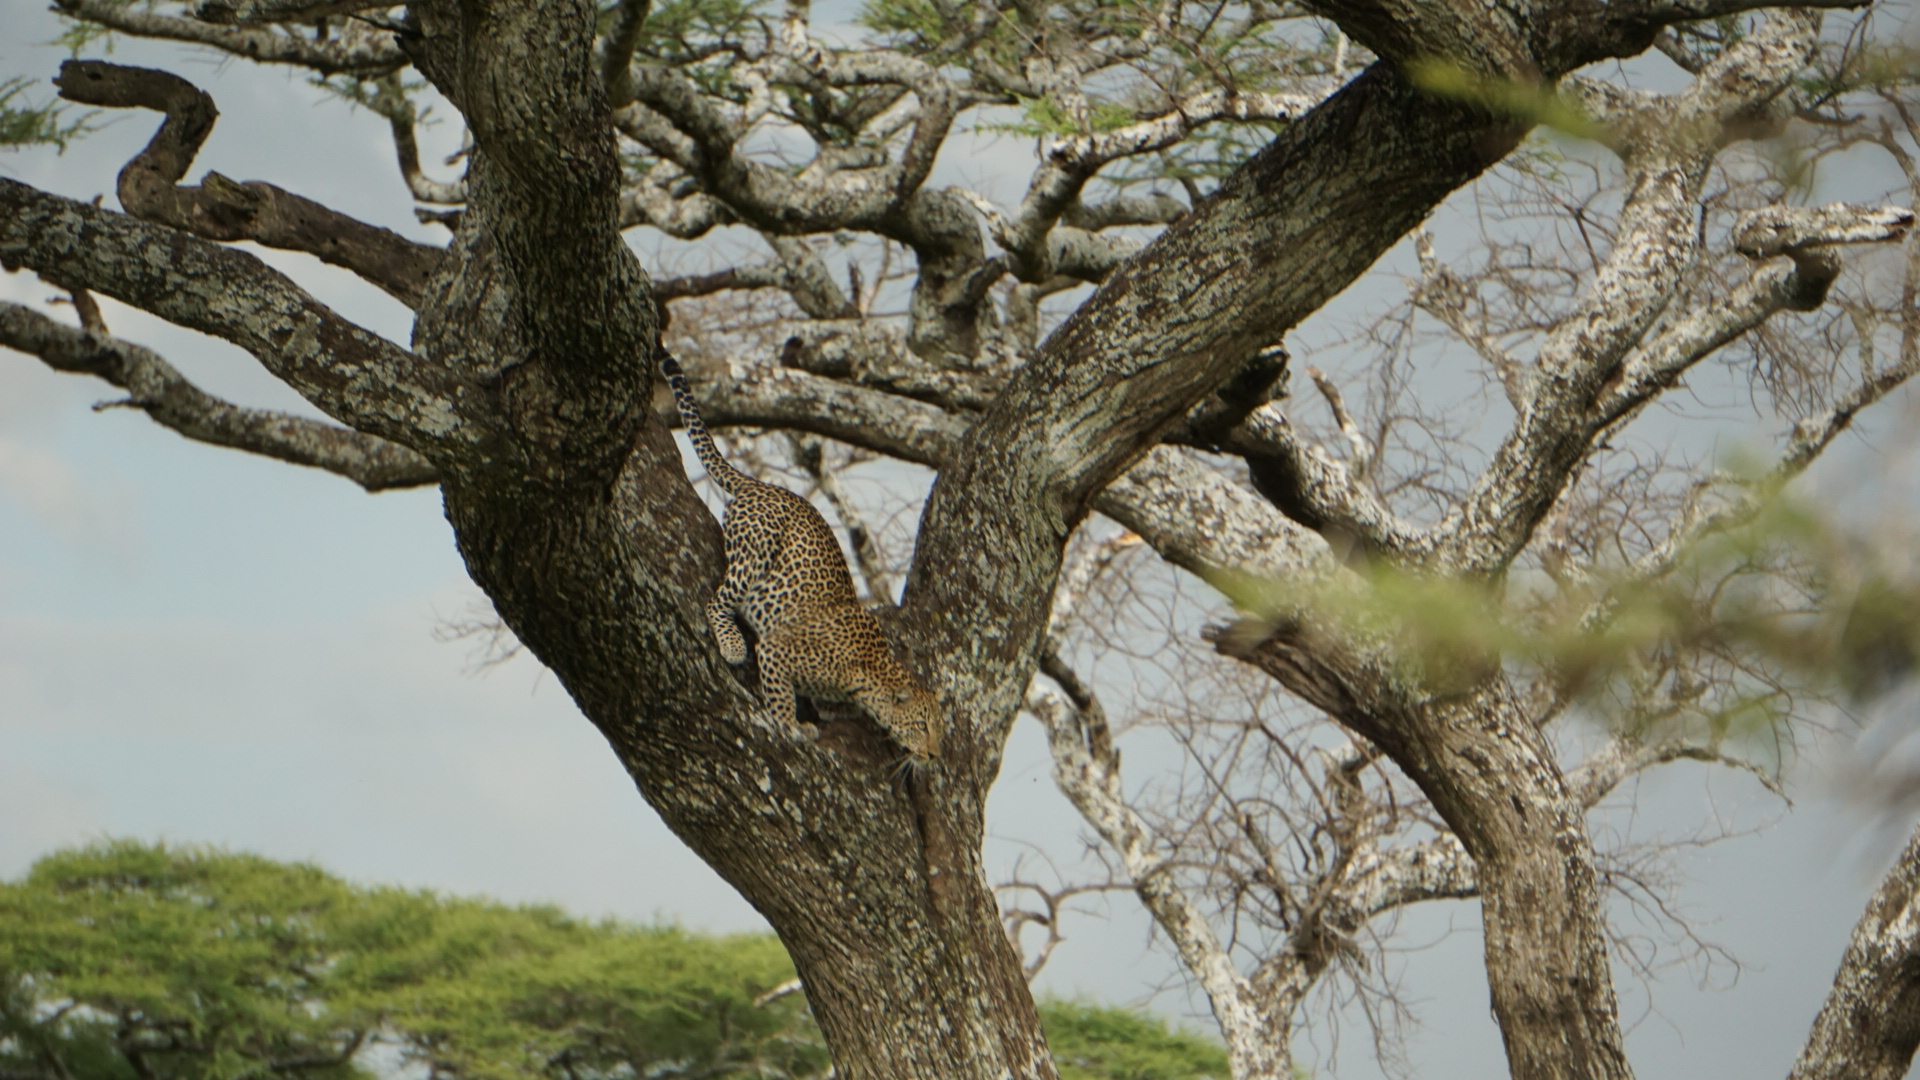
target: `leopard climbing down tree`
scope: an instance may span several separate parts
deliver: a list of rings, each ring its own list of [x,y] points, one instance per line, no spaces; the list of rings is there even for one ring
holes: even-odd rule
[[[896,660],[876,619],[858,602],[843,554],[826,521],[810,502],[787,489],[754,479],[731,466],[720,453],[704,425],[681,367],[663,348],[660,363],[693,446],[709,474],[731,499],[723,520],[727,566],[724,581],[705,611],[723,657],[732,665],[746,662],[748,647],[736,618],[753,630],[767,712],[775,722],[798,726],[796,695],[857,705],[890,733],[918,765],[930,763],[939,753],[945,719],[935,698]]]

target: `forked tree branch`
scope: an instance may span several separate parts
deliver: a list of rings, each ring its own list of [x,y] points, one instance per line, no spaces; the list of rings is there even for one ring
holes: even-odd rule
[[[1520,132],[1516,126],[1417,92],[1388,67],[1375,67],[1298,122],[1223,184],[1215,196],[1114,272],[1012,381],[941,472],[930,498],[904,604],[936,654],[965,649],[978,658],[982,713],[1003,724],[1018,700],[999,700],[1006,687],[1022,684],[1045,626],[1035,616],[1053,589],[1062,544],[1094,494],[1156,442],[1169,425],[1352,280],[1428,213],[1439,200],[1507,151]],[[976,555],[983,541],[997,553],[989,566]],[[1341,164],[1314,164],[1337,149]]]
[[[1827,207],[1805,210],[1777,206],[1745,216],[1739,232],[1765,227],[1771,234],[1766,246],[1748,240],[1744,253],[1757,258],[1788,256],[1792,262],[1763,266],[1719,303],[1683,319],[1629,357],[1614,383],[1594,403],[1590,425],[1595,432],[1615,423],[1676,382],[1682,374],[1705,357],[1784,310],[1812,310],[1820,305],[1839,268],[1833,245],[1896,241],[1903,237],[1912,223],[1913,213],[1900,207],[1874,208],[1833,203]],[[1788,235],[1784,231],[1788,220],[1800,226]]]
[[[1701,188],[1734,120],[1764,109],[1802,68],[1816,41],[1816,17],[1795,12],[1773,14],[1761,28],[1726,51],[1682,94],[1653,101],[1626,131],[1626,158],[1632,190],[1622,211],[1619,235],[1576,310],[1555,323],[1527,380],[1530,391],[1509,433],[1468,493],[1432,533],[1431,559],[1436,566],[1474,575],[1498,575],[1519,552],[1587,456],[1596,432],[1593,408],[1662,311],[1694,259],[1697,246],[1696,209]]]
[[[1306,440],[1275,404],[1261,407],[1219,441],[1220,449],[1246,459],[1253,487],[1290,518],[1320,533],[1339,554],[1353,553],[1400,560],[1418,549],[1422,530],[1398,516],[1376,491],[1318,444]]]

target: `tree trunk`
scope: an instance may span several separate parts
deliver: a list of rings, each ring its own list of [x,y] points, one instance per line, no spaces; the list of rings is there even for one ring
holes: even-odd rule
[[[1430,709],[1428,720],[1435,737],[1407,747],[1394,757],[1422,788],[1475,861],[1481,893],[1486,965],[1493,1005],[1515,1080],[1555,1077],[1630,1078],[1619,1030],[1598,885],[1583,806],[1571,795],[1549,745],[1502,676],[1468,694]]]
[[[1530,86],[1619,49],[1639,50],[1659,27],[1646,5],[1611,4],[1600,14],[1545,4],[1318,3],[1384,59],[1289,130],[1102,287],[949,447],[923,523],[900,621],[920,674],[954,713],[945,756],[925,775],[896,775],[897,748],[859,716],[824,715],[814,737],[758,718],[754,693],[721,661],[699,608],[721,573],[719,529],[688,483],[669,433],[651,418],[658,315],[644,275],[618,232],[621,173],[607,98],[590,52],[599,11],[589,0],[418,0],[396,36],[409,59],[459,108],[474,135],[466,205],[444,258],[411,252],[395,294],[420,303],[412,353],[348,324],[243,252],[0,180],[0,257],[238,343],[338,421],[418,455],[438,480],[468,570],[521,641],[555,672],[671,827],[766,916],[792,953],[843,1077],[1054,1077],[1027,988],[980,868],[983,806],[1008,729],[1033,670],[1064,543],[1092,501],[1193,407],[1353,280],[1445,198],[1513,148],[1532,120],[1430,95],[1394,65],[1444,56],[1475,77]],[[1481,865],[1494,1002],[1518,1076],[1624,1076],[1585,828],[1545,745],[1496,674],[1460,698],[1412,689],[1363,650],[1332,638],[1292,650],[1270,642],[1249,658],[1387,749],[1437,805]],[[918,193],[947,216],[908,237],[922,262],[912,342],[928,353],[941,337],[964,353],[976,325],[965,281],[990,282],[973,225],[953,199]],[[718,177],[734,147],[720,138],[709,160]]]
[[[1250,626],[1215,635],[1220,650],[1253,663],[1381,748],[1424,792],[1474,860],[1482,903],[1487,978],[1514,1080],[1608,1080],[1631,1077],[1617,1018],[1596,873],[1582,805],[1570,793],[1550,747],[1507,680],[1496,670],[1467,685],[1435,690],[1418,685],[1391,656],[1368,654],[1333,631],[1298,624],[1249,634]]]
[[[1055,1077],[1028,988],[979,864],[984,793],[998,760],[961,738],[926,776],[899,773],[900,751],[858,716],[823,716],[817,739],[759,718],[756,698],[722,662],[698,604],[722,576],[719,526],[693,492],[670,434],[650,416],[657,329],[646,279],[616,230],[618,173],[606,100],[587,65],[592,4],[415,4],[423,34],[409,45],[419,65],[460,107],[476,137],[468,207],[458,240],[425,290],[415,350],[464,373],[476,386],[477,438],[464,450],[439,445],[447,512],[469,571],[522,642],[552,669],[670,827],[766,917],[791,953],[841,1076],[854,1080],[918,1077],[1051,1079]]]

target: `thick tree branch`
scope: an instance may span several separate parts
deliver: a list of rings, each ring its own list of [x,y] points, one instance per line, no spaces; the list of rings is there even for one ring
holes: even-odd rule
[[[219,337],[243,348],[320,409],[350,427],[429,453],[436,442],[454,443],[482,436],[480,430],[455,422],[476,408],[469,402],[473,390],[421,358],[344,319],[249,254],[0,178],[0,266],[28,266],[63,288],[96,290],[179,325]]]
[[[853,303],[842,290],[813,246],[803,239],[775,236],[767,238],[778,254],[782,273],[781,286],[804,313],[816,320],[852,318],[858,315]]]
[[[650,225],[677,239],[688,240],[699,238],[716,226],[731,223],[738,219],[723,204],[703,193],[676,194],[676,189],[687,179],[685,171],[671,161],[663,161],[644,177],[620,192],[621,230],[643,224]],[[636,107],[616,113],[616,124],[629,133],[634,121],[645,116]]]
[[[1834,204],[1818,209],[1775,207],[1744,216],[1735,236],[1736,246],[1751,257],[1789,256],[1792,263],[1762,267],[1718,304],[1687,316],[1630,356],[1612,385],[1594,403],[1591,426],[1597,431],[1622,419],[1659,392],[1673,385],[1688,368],[1781,311],[1817,309],[1839,269],[1832,245],[1900,240],[1912,223],[1913,213],[1902,208],[1875,208]],[[1764,244],[1752,235],[1755,230],[1768,234]]]
[[[1079,198],[1069,203],[1060,215],[1060,222],[1068,227],[1094,232],[1118,226],[1171,224],[1189,212],[1190,208],[1179,200],[1165,193],[1153,193],[1146,196],[1116,196],[1090,205]]]
[[[279,22],[301,23],[314,21],[331,16],[392,7],[390,0],[200,0],[190,11],[194,18],[202,21],[223,24],[237,24]]]
[[[620,170],[609,111],[589,54],[595,8],[586,2],[562,4],[530,23],[514,2],[495,4],[424,3],[414,7],[423,35],[406,43],[428,75],[463,113],[475,144],[468,180],[474,224],[510,284],[511,319],[529,354],[509,375],[516,409],[579,408],[563,424],[567,455],[549,464],[610,479],[625,467],[646,412],[658,331],[657,311],[638,263],[617,232]],[[668,449],[661,434],[646,445],[663,465]]]
[[[708,296],[724,291],[781,288],[786,279],[784,268],[777,261],[719,270],[707,273],[659,279],[653,285],[655,298],[662,302],[678,299]]]
[[[1354,477],[1348,467],[1317,444],[1305,441],[1276,406],[1270,405],[1257,410],[1218,442],[1219,449],[1245,458],[1254,487],[1291,519],[1320,533],[1337,552],[1401,559],[1418,550],[1423,531],[1400,518],[1367,483]]]
[[[991,372],[953,371],[935,367],[912,351],[909,340],[894,326],[860,319],[813,320],[795,325],[781,355],[783,364],[930,402],[951,410],[978,411],[989,406],[1005,377]]]
[[[1177,447],[1156,447],[1093,500],[1093,507],[1143,537],[1164,559],[1206,580],[1218,582],[1247,579],[1297,582],[1304,588],[1339,569],[1324,540],[1280,514],[1274,506],[1195,459],[1197,455]]]
[[[1347,913],[1341,924],[1352,923],[1349,932],[1373,916],[1424,901],[1439,899],[1464,899],[1479,896],[1479,884],[1475,866],[1458,839],[1447,833],[1419,844],[1382,853],[1369,852],[1365,858],[1356,859],[1346,881],[1342,882],[1335,893]]]
[[[191,439],[322,469],[344,476],[372,492],[438,483],[438,471],[420,454],[375,436],[279,412],[237,406],[201,391],[161,356],[139,345],[93,331],[68,327],[30,308],[12,303],[0,303],[0,345],[38,357],[54,370],[95,376],[130,392],[125,404],[144,410],[153,420]]]
[[[640,35],[651,9],[651,0],[621,0],[614,9],[613,18],[606,34],[595,42],[594,59],[609,102],[630,101],[633,95],[630,66]]]
[[[965,424],[937,406],[784,367],[756,368],[747,379],[706,379],[694,384],[703,415],[714,428],[734,425],[784,428],[818,434],[913,463],[938,466],[959,440]],[[671,404],[662,403],[664,412],[672,413]]]
[[[1766,0],[1611,0],[1603,5],[1571,3],[1550,8],[1548,17],[1538,23],[1535,35],[1540,55],[1548,60],[1549,71],[1560,74],[1601,60],[1637,55],[1656,45],[1664,28],[1677,24],[1762,10],[1779,6]],[[1796,6],[1805,9],[1858,9],[1866,7],[1872,0],[1817,0]]]
[[[1510,80],[1529,84],[1539,82],[1543,72],[1522,26],[1526,8],[1473,4],[1436,4],[1415,0],[1316,0],[1304,6],[1335,23],[1346,34],[1387,63],[1404,64],[1438,61],[1459,67],[1479,79]]]
[[[1122,267],[1050,338],[1041,355],[1015,378],[935,482],[906,594],[906,608],[919,614],[934,652],[963,648],[980,657],[978,693],[963,693],[1000,727],[1017,704],[1003,689],[1023,682],[1042,628],[1033,613],[1052,589],[1062,543],[1092,494],[1157,440],[1167,425],[1249,362],[1255,354],[1349,283],[1449,193],[1507,151],[1520,130],[1456,104],[1422,96],[1389,68],[1377,66],[1289,129],[1224,184],[1219,193]],[[990,563],[979,559],[982,537],[995,553]]]

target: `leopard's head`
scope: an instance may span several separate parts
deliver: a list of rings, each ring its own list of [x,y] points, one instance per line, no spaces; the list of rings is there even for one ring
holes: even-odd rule
[[[933,694],[915,685],[906,685],[883,692],[876,717],[903,748],[907,750],[915,765],[924,766],[932,763],[939,756],[946,723],[945,714]]]

